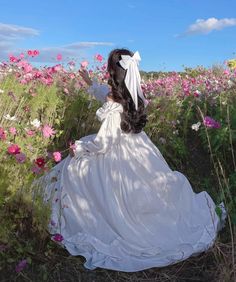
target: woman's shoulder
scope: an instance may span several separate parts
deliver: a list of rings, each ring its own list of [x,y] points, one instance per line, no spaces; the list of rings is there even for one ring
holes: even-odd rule
[[[102,107],[101,107],[96,111],[96,115],[100,121],[101,121],[106,118],[107,115],[114,112],[114,113],[117,112],[122,113],[123,111],[123,107],[120,103],[109,100],[110,101],[105,102]]]

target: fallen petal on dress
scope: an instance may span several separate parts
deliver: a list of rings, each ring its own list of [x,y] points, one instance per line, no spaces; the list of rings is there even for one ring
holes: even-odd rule
[[[124,134],[120,128],[120,114],[123,109],[119,103],[108,101],[97,112],[97,116],[102,123],[99,133],[83,137],[76,142],[76,154],[73,158],[69,156],[56,166],[42,179],[45,190],[45,200],[50,200],[52,204],[51,220],[49,227],[51,234],[59,234],[60,242],[72,255],[80,255],[86,257],[85,268],[92,269],[98,267],[122,271],[132,272],[154,267],[161,267],[173,264],[206,250],[212,246],[222,223],[215,211],[215,204],[207,192],[194,193],[189,182],[184,175],[177,171],[172,171],[158,149],[152,142],[143,130],[140,134]]]

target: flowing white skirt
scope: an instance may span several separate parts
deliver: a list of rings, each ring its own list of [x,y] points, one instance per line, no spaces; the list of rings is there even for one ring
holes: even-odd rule
[[[86,258],[85,268],[92,269],[98,267],[122,271],[132,272],[154,267],[160,267],[172,264],[204,251],[213,245],[217,232],[221,226],[221,222],[215,211],[215,204],[207,192],[194,193],[189,182],[184,175],[179,172],[171,170],[158,149],[151,141],[143,130],[140,134],[122,134],[120,143],[115,145],[112,150],[104,154],[94,154],[73,158],[69,156],[53,168],[51,172],[44,177],[45,199],[52,202],[52,211],[49,229],[52,234],[60,233],[63,239],[61,243],[72,255],[80,255]],[[97,135],[88,135],[79,140],[92,140]]]

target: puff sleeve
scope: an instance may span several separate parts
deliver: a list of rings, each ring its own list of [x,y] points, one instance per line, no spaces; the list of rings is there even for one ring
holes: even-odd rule
[[[121,105],[115,102],[107,101],[101,108],[97,110],[97,116],[102,122],[101,126],[97,134],[91,139],[87,141],[79,140],[75,142],[76,149],[75,150],[75,156],[80,156],[88,154],[104,154],[109,151],[112,147],[120,142],[120,137],[121,133],[120,124],[121,118],[120,114],[123,109]]]

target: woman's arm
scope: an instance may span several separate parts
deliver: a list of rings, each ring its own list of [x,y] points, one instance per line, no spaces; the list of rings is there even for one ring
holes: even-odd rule
[[[87,90],[89,94],[94,95],[97,100],[102,102],[103,103],[107,101],[107,96],[110,90],[109,86],[105,84],[100,84],[96,81],[95,80],[91,80],[89,76],[88,71],[84,69],[80,69],[79,72],[81,76],[88,85],[89,86],[88,90]]]

